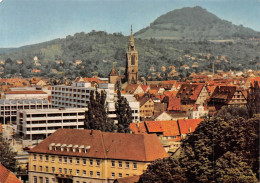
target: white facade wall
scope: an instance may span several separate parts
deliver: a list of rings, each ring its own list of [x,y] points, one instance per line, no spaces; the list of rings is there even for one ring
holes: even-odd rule
[[[47,93],[45,94],[5,94],[5,99],[9,99],[7,100],[13,99],[11,100],[18,99],[46,99],[48,98],[48,94]]]
[[[50,108],[50,104],[49,104],[48,100],[32,99],[19,99],[13,100],[1,99],[0,102],[0,122],[3,124],[11,123],[15,123],[16,122],[17,112],[18,110],[33,109],[46,109]]]
[[[62,128],[69,128],[84,129],[85,111],[88,109],[84,108],[69,108],[65,109],[52,109],[30,110],[22,110],[18,112],[17,117],[17,133],[18,133],[24,137],[24,139],[28,139],[32,140],[39,139],[43,139],[57,130],[57,129]]]

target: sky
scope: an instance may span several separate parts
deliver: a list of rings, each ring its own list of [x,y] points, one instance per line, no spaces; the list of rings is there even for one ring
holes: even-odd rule
[[[187,7],[201,6],[222,19],[227,20],[237,25],[241,25],[248,27],[260,32],[260,0],[0,0],[0,48],[20,47],[21,46],[43,42],[58,38],[64,38],[68,35],[73,35],[78,32],[83,32],[87,33],[93,30],[101,31],[105,31],[109,33],[116,33],[120,32],[125,35],[130,35],[130,27],[132,24],[134,32],[146,27],[158,17],[172,10]]]

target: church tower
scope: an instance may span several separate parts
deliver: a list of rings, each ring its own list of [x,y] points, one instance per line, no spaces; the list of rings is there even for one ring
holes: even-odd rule
[[[132,25],[131,28],[131,33],[129,43],[128,49],[126,53],[126,80],[128,84],[137,84],[138,80],[138,53],[136,49],[135,50],[134,38],[132,32]]]

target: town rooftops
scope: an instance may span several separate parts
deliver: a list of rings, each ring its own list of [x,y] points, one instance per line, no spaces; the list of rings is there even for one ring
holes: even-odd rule
[[[143,161],[147,162],[156,160],[157,159],[167,157],[167,154],[164,149],[160,142],[155,134],[136,134],[114,133],[103,132],[96,130],[65,129],[59,129],[56,131],[38,145],[29,151],[31,153],[35,153],[52,154],[73,156],[84,157],[96,158],[119,159],[124,160]],[[66,150],[61,150],[61,147],[56,144],[70,144],[73,146]],[[80,145],[82,147],[90,147],[88,150],[79,150]],[[50,144],[51,146],[57,148],[50,148]],[[76,144],[79,147],[75,147]]]
[[[181,135],[182,134],[186,134],[194,132],[197,127],[199,124],[200,123],[205,120],[203,119],[179,119],[178,122],[180,130]]]
[[[183,84],[180,89],[176,96],[182,100],[191,100],[196,101],[201,91],[204,86],[204,84]]]
[[[15,173],[13,173],[7,169],[0,163],[0,183],[21,183],[21,181],[13,174]]]
[[[163,136],[176,136],[180,135],[177,122],[176,120],[170,120],[168,121],[147,121],[145,122],[147,129],[148,133],[163,133]]]

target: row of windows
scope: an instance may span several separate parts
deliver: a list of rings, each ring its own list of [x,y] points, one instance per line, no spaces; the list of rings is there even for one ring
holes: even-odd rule
[[[60,156],[58,158],[58,162],[61,163],[68,163],[73,164],[73,159],[75,159],[75,164],[79,165],[80,164],[82,163],[82,165],[87,165],[87,159],[85,158],[75,158],[63,156],[64,157]],[[111,163],[111,167],[115,167],[117,166],[119,168],[123,168],[123,161],[118,161],[112,160]],[[92,166],[94,165],[94,160],[96,166],[100,166],[100,160],[89,159],[89,165]],[[45,161],[49,161],[49,155],[46,155],[43,157],[43,155],[39,155],[39,161],[43,161],[43,159],[45,157]],[[130,162],[126,161],[125,164],[125,168],[130,168]],[[132,162],[133,169],[137,169],[137,164],[136,162]],[[51,156],[51,162],[55,163],[55,156]],[[33,156],[33,160],[37,160],[37,156],[35,153]]]

